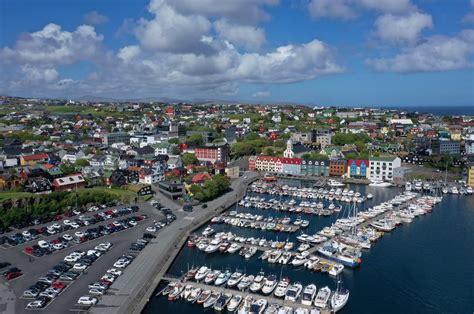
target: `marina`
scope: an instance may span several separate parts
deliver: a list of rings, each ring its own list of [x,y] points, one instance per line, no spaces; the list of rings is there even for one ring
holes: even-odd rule
[[[289,282],[302,281],[302,290],[313,283],[318,287],[328,286],[331,291],[337,290],[336,277],[341,276],[345,287],[352,294],[347,302],[349,309],[359,300],[353,300],[359,292],[353,291],[356,277],[365,272],[364,267],[373,267],[369,257],[384,244],[373,245],[392,233],[397,234],[398,229],[402,230],[408,225],[421,223],[416,217],[422,217],[430,213],[436,213],[443,203],[439,196],[422,195],[421,193],[409,192],[394,188],[384,189],[361,186],[353,186],[362,196],[367,189],[374,197],[361,203],[349,202],[338,212],[328,217],[311,214],[307,215],[288,210],[284,211],[276,209],[286,202],[286,206],[296,196],[284,194],[278,202],[272,201],[273,207],[261,208],[252,205],[258,205],[257,200],[249,207],[239,203],[221,216],[216,216],[214,220],[197,232],[193,239],[194,243],[191,247],[198,246],[202,240],[207,247],[212,240],[220,239],[213,244],[219,247],[221,242],[228,243],[223,251],[216,250],[212,253],[202,250],[185,247],[167,274],[176,282],[176,277],[182,278],[189,265],[206,265],[210,268],[222,271],[226,269],[243,268],[242,273],[258,274],[262,269],[266,272],[276,274],[282,273],[284,278],[289,278]],[[303,216],[310,222],[305,231],[299,230],[293,233],[282,233],[256,228],[241,228],[232,224],[225,223],[223,219],[249,219],[247,223],[262,221],[282,219],[289,225]],[[197,311],[194,304],[178,302],[164,305],[161,297],[155,297],[148,307],[158,302],[162,305]],[[267,203],[274,195],[251,191],[242,201],[250,201],[257,196],[260,203]],[[300,313],[304,307],[302,302],[293,305],[293,313],[301,306]],[[300,207],[301,201],[294,201],[290,208]],[[214,230],[207,236],[199,234],[210,229]],[[331,203],[323,197],[322,201],[326,207]],[[325,240],[319,243],[311,242],[319,238]],[[275,300],[267,299],[267,306]],[[253,296],[256,301],[260,298],[259,294]],[[294,214],[298,217],[288,222]],[[283,303],[276,303],[275,306],[283,306]],[[245,255],[250,249],[253,254]],[[454,196],[467,200],[471,199]],[[369,260],[367,264],[366,255]]]

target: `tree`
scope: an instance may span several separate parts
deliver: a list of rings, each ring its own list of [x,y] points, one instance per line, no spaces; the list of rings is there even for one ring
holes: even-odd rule
[[[204,140],[202,135],[200,134],[193,134],[188,137],[188,141],[192,142],[199,146],[204,144]]]
[[[256,154],[256,150],[255,146],[254,146],[249,143],[243,142],[239,142],[234,144],[233,144],[231,148],[231,152],[233,156],[238,157],[254,155]]]
[[[179,144],[179,138],[172,138],[168,140],[168,143],[171,144]]]
[[[78,159],[77,161],[76,159],[75,166],[81,168],[82,168],[90,165],[89,161],[88,161],[85,159]]]
[[[327,156],[320,154],[316,152],[310,152],[312,153],[307,153],[302,156],[303,160],[304,159],[315,161],[326,160],[328,159]]]
[[[199,161],[195,155],[196,154],[190,153],[184,153],[181,158],[183,165],[185,166],[193,164],[197,164]]]
[[[76,169],[73,164],[67,162],[60,165],[60,169],[63,174],[64,175],[68,175],[76,173]]]
[[[180,154],[180,150],[178,146],[173,146],[171,149],[171,154],[174,155],[178,155]]]

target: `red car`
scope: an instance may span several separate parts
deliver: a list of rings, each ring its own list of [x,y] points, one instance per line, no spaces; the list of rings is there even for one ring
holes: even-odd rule
[[[23,275],[23,273],[19,272],[10,272],[12,273],[8,273],[6,276],[6,280],[10,280],[14,279]]]
[[[52,283],[51,286],[52,287],[56,289],[63,289],[67,286],[65,284],[59,281],[56,281]]]
[[[31,247],[26,247],[24,250],[24,252],[28,254],[32,254],[33,252],[33,248]]]

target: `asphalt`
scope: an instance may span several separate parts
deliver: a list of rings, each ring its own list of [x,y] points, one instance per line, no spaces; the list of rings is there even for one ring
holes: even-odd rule
[[[114,263],[120,256],[128,252],[128,246],[137,239],[141,238],[146,228],[156,220],[163,218],[161,214],[147,203],[138,204],[141,210],[131,215],[147,214],[149,218],[138,222],[137,226],[113,234],[72,246],[43,257],[35,258],[23,253],[24,248],[32,245],[38,240],[13,247],[0,247],[0,261],[6,261],[19,268],[23,271],[24,275],[12,281],[6,281],[0,277],[0,313],[31,313],[31,310],[25,310],[26,305],[30,300],[21,298],[23,291],[36,282],[38,278],[44,276],[51,267],[62,261],[66,255],[76,250],[88,250],[102,242],[110,242],[114,245],[107,253],[102,256],[81,276],[69,284],[67,288],[41,312],[46,313],[66,313],[70,310],[77,310],[76,303],[79,297],[88,293],[88,284],[98,280]],[[39,238],[51,240],[67,233],[72,234],[77,231],[86,229],[92,226],[87,226],[67,231],[50,236]],[[29,229],[25,228],[20,231]]]
[[[190,232],[209,220],[215,213],[228,207],[244,196],[248,184],[256,178],[258,174],[251,172],[246,172],[243,176],[232,182],[231,191],[216,199],[207,203],[206,210],[199,206],[192,212],[188,213],[181,210],[179,205],[158,193],[155,197],[165,206],[175,210],[177,217],[176,221],[159,231],[156,239],[144,249],[125,271],[123,275],[118,278],[111,287],[110,292],[102,296],[98,304],[91,308],[90,312],[99,314],[118,313],[139,313],[146,304],[160,280],[178,253]]]

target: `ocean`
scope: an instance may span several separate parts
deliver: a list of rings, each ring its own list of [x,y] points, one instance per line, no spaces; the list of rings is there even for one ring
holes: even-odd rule
[[[344,269],[341,277],[344,287],[350,290],[350,300],[340,313],[472,313],[474,309],[474,291],[471,287],[474,283],[474,196],[445,195],[443,201],[434,208],[432,213],[416,218],[409,224],[404,224],[381,238],[368,250],[364,250],[360,267],[356,269]],[[260,271],[288,277],[293,281],[299,281],[304,284],[315,283],[318,288],[328,285],[333,290],[335,286],[334,279],[326,274],[311,272],[303,268],[297,268],[290,265],[270,264],[258,259],[259,252],[247,261],[237,254],[207,254],[195,248],[184,247],[167,273],[177,276],[182,275],[192,265],[205,265],[220,269],[230,268],[243,270],[249,274],[256,274]],[[201,313],[205,311],[201,306],[181,301],[169,302],[164,296],[154,296],[142,313]],[[299,233],[289,234],[234,227],[222,224],[212,226],[217,231],[230,231],[239,235],[285,240],[288,238],[297,244],[295,238]],[[353,184],[350,188],[363,194],[370,193],[374,194],[374,198],[359,206],[360,210],[376,205],[391,198],[401,191],[396,188],[376,188]],[[304,231],[310,235],[337,220],[336,214],[329,217],[302,215],[302,218],[310,220],[310,226]],[[299,215],[249,208],[237,208],[242,212],[258,213],[267,216],[281,216],[289,215],[294,221]]]

